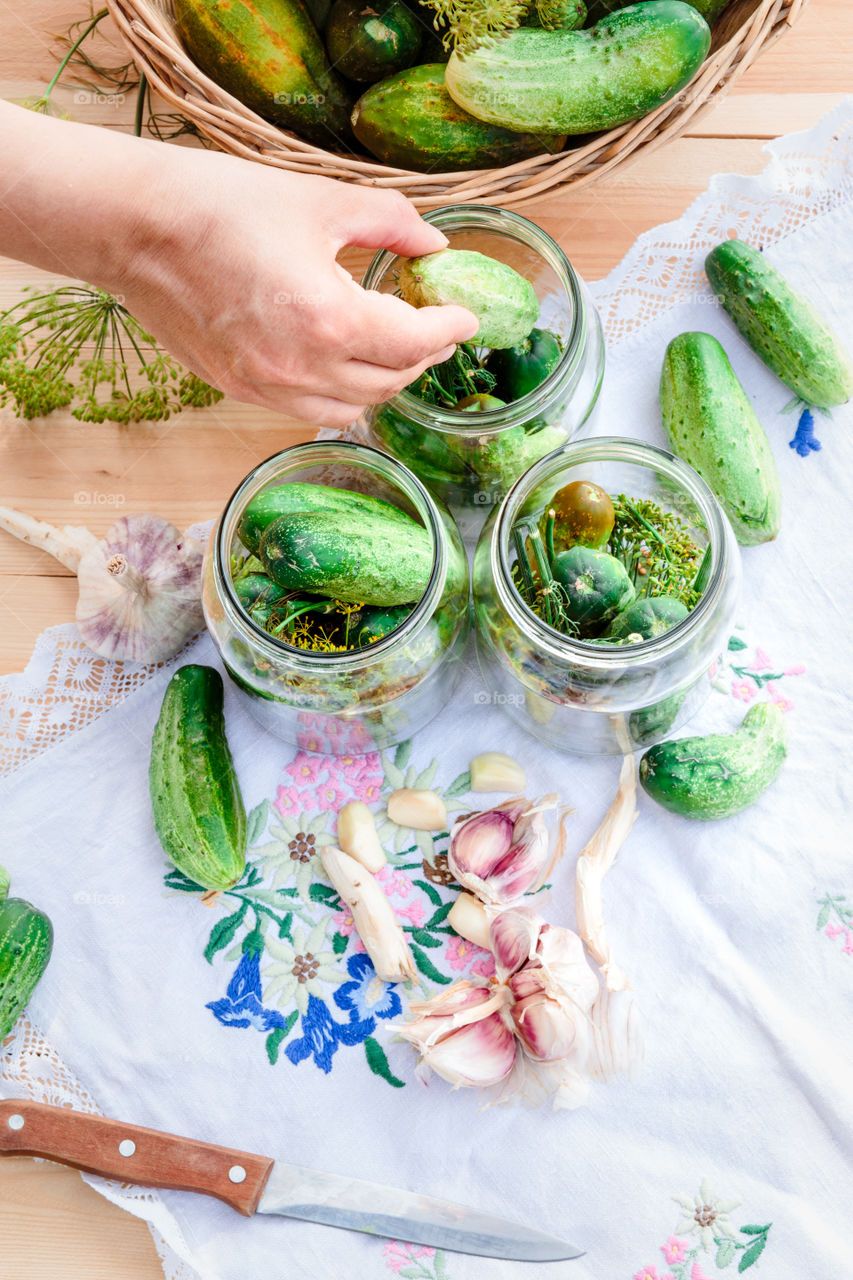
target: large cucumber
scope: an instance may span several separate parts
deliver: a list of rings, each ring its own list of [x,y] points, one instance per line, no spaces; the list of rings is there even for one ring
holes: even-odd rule
[[[406,525],[414,523],[408,515],[391,503],[370,495],[321,484],[294,481],[264,489],[252,499],[242,513],[238,527],[239,538],[250,551],[257,554],[264,531],[277,517],[301,511],[325,511],[338,517],[345,523],[348,516],[377,515],[395,519]]]
[[[639,770],[640,782],[647,793],[662,806],[685,817],[706,820],[728,817],[752,805],[778,775],[787,753],[787,726],[784,714],[773,702],[765,702],[752,706],[738,730],[732,733],[665,741],[648,750],[641,759]]]
[[[403,168],[440,173],[507,165],[527,157],[560,151],[565,143],[565,134],[556,135],[519,133],[484,123],[466,112],[453,101],[445,85],[443,63],[433,63],[403,71],[374,85],[363,94],[353,109],[352,123],[355,136],[376,157],[388,164]]]
[[[539,302],[532,283],[507,264],[472,250],[445,249],[434,253],[402,261],[398,275],[400,293],[404,300],[417,307],[455,303],[466,307],[477,316],[481,325],[471,342],[494,349],[513,347],[531,333],[539,314]]]
[[[49,961],[53,939],[52,926],[47,916],[23,899],[5,896],[8,886],[8,878],[4,871],[5,889],[0,902],[0,1043],[5,1038],[26,1006]]]
[[[673,451],[697,470],[715,493],[731,522],[738,541],[745,546],[772,540],[778,534],[781,518],[781,488],[773,455],[766,435],[720,343],[713,336],[696,331],[681,334],[668,345],[659,389],[663,422]]]
[[[331,68],[318,33],[302,0],[175,0],[176,31],[193,60],[210,79],[267,120],[324,147],[333,146],[336,138],[346,140],[349,136],[350,96]]]
[[[808,299],[792,288],[782,274],[768,262],[762,253],[738,239],[728,239],[710,252],[705,261],[706,274],[716,295],[750,345],[773,371],[810,406],[829,408],[846,402],[853,393],[853,366],[841,343]]]
[[[709,26],[693,6],[680,0],[652,0],[623,9],[586,31],[550,31],[525,28],[513,31],[491,44],[450,58],[446,71],[446,85],[453,99],[463,108],[484,121],[517,130],[538,130],[575,135],[608,129],[643,116],[674,96],[694,76],[711,46]]]
[[[349,603],[390,606],[416,602],[424,594],[431,575],[434,560],[431,538],[425,529],[411,521],[408,526],[381,516],[351,516],[342,521],[324,512],[301,512],[280,517],[268,527],[261,541],[260,554],[271,577],[283,588],[320,594]]]
[[[153,736],[149,776],[154,825],[165,853],[180,871],[205,889],[228,889],[240,879],[245,866],[247,819],[225,731],[222,678],[214,668],[192,664],[181,667],[168,684]]]

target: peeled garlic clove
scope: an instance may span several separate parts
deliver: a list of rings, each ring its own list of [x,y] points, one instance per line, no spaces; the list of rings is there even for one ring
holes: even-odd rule
[[[504,978],[516,972],[536,954],[536,947],[540,932],[544,924],[543,920],[529,908],[511,908],[500,912],[492,919],[488,944],[494,955],[499,977]]]
[[[404,788],[392,793],[388,801],[387,810],[389,819],[401,827],[427,831],[441,831],[447,828],[447,812],[444,800],[433,791]]]
[[[391,983],[408,981],[416,976],[416,967],[403,931],[381,886],[363,866],[348,854],[333,846],[324,846],[319,851],[320,859],[327,876],[342,899],[351,910],[355,927],[374,966],[377,976],[384,981]]]
[[[446,918],[449,925],[459,936],[487,950],[491,948],[490,933],[490,919],[483,904],[475,896],[463,891],[458,896]]]
[[[500,752],[485,752],[475,757],[470,764],[471,792],[523,792],[527,784],[525,770],[512,757]]]
[[[591,1037],[586,1069],[592,1080],[606,1083],[619,1078],[630,1079],[641,1065],[644,1057],[644,1040],[640,1015],[633,993],[627,988],[614,991],[602,988],[590,1011]]]
[[[377,872],[387,863],[386,855],[379,840],[373,815],[368,806],[361,801],[353,801],[343,806],[338,814],[337,823],[338,846],[373,874]]]

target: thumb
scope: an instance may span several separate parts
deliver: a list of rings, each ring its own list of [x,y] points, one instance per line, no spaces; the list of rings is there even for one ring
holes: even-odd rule
[[[449,243],[443,233],[423,220],[412,203],[400,192],[350,188],[350,199],[341,203],[330,229],[333,237],[338,243],[338,248],[348,245],[377,249],[385,248],[403,257],[413,257],[440,251]]]

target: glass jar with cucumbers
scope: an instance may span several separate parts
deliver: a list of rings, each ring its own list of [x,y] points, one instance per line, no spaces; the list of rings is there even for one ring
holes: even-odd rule
[[[578,441],[534,465],[516,484],[482,530],[474,559],[474,601],[478,659],[487,687],[522,726],[550,745],[579,754],[615,753],[655,743],[686,722],[710,690],[709,669],[727,642],[739,593],[740,557],[731,526],[708,486],[691,467],[655,446],[614,436]]]
[[[471,341],[460,345],[451,359],[429,370],[389,402],[369,407],[360,421],[374,443],[406,463],[433,493],[449,505],[466,533],[476,528],[478,514],[499,502],[517,478],[537,460],[566,443],[593,410],[604,371],[604,347],[599,317],[585,286],[558,245],[532,221],[506,210],[477,205],[457,205],[425,213],[425,218],[448,236],[449,249],[417,259],[404,260],[385,250],[375,257],[363,280],[364,287],[398,293],[416,306],[455,301],[477,312],[481,328]]]
[[[450,698],[469,628],[467,559],[453,518],[404,465],[370,447],[350,442],[324,441],[296,445],[268,459],[249,474],[231,497],[210,539],[204,565],[203,600],[207,625],[231,678],[245,694],[248,708],[266,729],[301,748],[331,754],[361,754],[391,746],[421,729]]]

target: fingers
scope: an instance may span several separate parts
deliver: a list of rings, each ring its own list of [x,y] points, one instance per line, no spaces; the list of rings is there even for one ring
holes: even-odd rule
[[[423,220],[411,202],[399,192],[349,187],[340,207],[333,215],[331,229],[339,248],[347,244],[376,249],[385,248],[404,257],[412,257],[435,252],[447,247],[448,240],[443,233]]]
[[[338,392],[348,400],[357,400],[367,404],[381,404],[395,396],[423,373],[426,368],[450,358],[455,350],[454,344],[427,360],[401,370],[393,370],[381,365],[364,362],[360,360],[350,360],[342,367]]]
[[[479,326],[478,318],[465,308],[453,305],[415,308],[392,295],[360,290],[356,310],[352,313],[357,322],[350,346],[350,355],[368,363],[383,365],[391,369],[404,369],[420,363],[439,363],[437,356],[448,348],[473,337]]]

